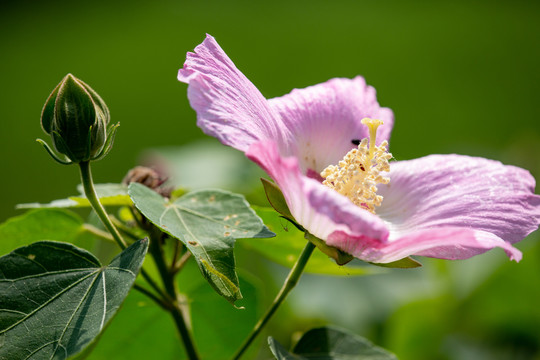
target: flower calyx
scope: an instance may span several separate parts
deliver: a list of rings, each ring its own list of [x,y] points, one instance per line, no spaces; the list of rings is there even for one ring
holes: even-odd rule
[[[93,160],[99,160],[109,153],[112,146],[117,128],[119,124],[110,124],[110,113],[103,99],[88,85],[71,74],[67,74],[49,96],[43,108],[41,116],[41,125],[43,130],[51,136],[54,149],[62,155],[57,155],[43,140],[37,139],[55,160],[63,164],[78,163]]]

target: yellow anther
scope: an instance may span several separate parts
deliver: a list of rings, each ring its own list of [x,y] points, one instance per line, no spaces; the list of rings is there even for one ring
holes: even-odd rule
[[[369,138],[364,138],[356,148],[349,151],[337,166],[331,165],[322,171],[320,175],[324,178],[323,184],[337,191],[341,194],[346,196],[356,205],[366,209],[375,214],[375,207],[381,205],[383,197],[376,194],[377,190],[377,184],[386,184],[391,180],[380,173],[389,171],[389,165],[388,161],[392,158],[391,154],[387,152],[388,141],[383,141],[380,146],[376,146],[376,136],[377,128],[384,123],[380,120],[376,119],[363,118],[361,122],[369,128]]]

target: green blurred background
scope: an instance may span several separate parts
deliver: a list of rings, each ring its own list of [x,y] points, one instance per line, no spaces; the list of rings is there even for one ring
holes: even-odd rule
[[[93,167],[96,182],[119,182],[129,168],[137,164],[144,149],[185,144],[203,137],[186,97],[186,85],[176,81],[177,70],[182,66],[186,53],[203,40],[206,32],[213,35],[235,63],[268,98],[335,77],[353,77],[361,73],[378,91],[378,102],[395,110],[396,123],[391,140],[391,151],[399,161],[434,153],[459,153],[487,157],[527,168],[540,179],[540,66],[540,1],[310,1],[124,1],[20,1],[0,4],[0,80],[0,145],[2,153],[0,220],[20,213],[13,208],[18,203],[43,202],[73,194],[79,178],[76,169],[55,164],[35,141],[38,136],[46,139],[40,128],[39,117],[43,103],[56,84],[69,71],[92,86],[108,103],[114,121],[122,122],[113,151]],[[517,245],[524,251],[524,261],[518,265],[508,262],[500,251],[465,262],[429,261],[425,269],[357,280],[345,279],[327,281],[307,276],[291,302],[303,304],[305,319],[330,317],[398,353],[404,359],[540,359],[540,250],[536,234]],[[313,303],[314,298],[321,299],[320,307],[305,306],[306,299]],[[342,309],[354,307],[358,311],[343,316]],[[339,299],[322,295],[343,292]]]

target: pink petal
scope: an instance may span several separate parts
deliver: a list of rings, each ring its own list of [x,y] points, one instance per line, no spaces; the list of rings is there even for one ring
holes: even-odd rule
[[[382,205],[377,211],[378,215],[390,224],[391,234],[390,241],[417,231],[442,227],[460,227],[489,232],[510,243],[514,243],[521,240],[537,229],[540,222],[540,196],[534,194],[535,181],[528,171],[512,166],[505,166],[499,162],[486,159],[455,155],[433,155],[418,159],[391,163],[390,184],[379,186],[379,192],[384,198]]]
[[[356,206],[348,199],[318,182],[303,175],[300,170],[297,159],[293,157],[282,157],[279,152],[277,144],[271,141],[254,143],[246,154],[249,158],[261,166],[276,182],[281,189],[291,212],[297,222],[312,234],[324,240],[332,233],[338,231],[345,232],[354,236],[370,236],[384,243],[388,237],[388,229],[381,219],[369,212]]]
[[[263,139],[273,139],[279,142],[284,136],[283,131],[286,130],[278,114],[270,108],[266,100],[259,91],[237,68],[220,47],[212,36],[207,35],[206,39],[196,47],[194,53],[188,53],[183,68],[179,70],[178,80],[189,84],[188,91],[188,97],[191,105],[197,112],[197,124],[206,134],[216,137],[223,143],[245,152],[253,142]]]
[[[389,109],[380,107],[376,99],[375,88],[366,85],[365,79],[359,76],[353,79],[336,78],[320,84],[302,89],[296,89],[287,95],[269,100],[271,105],[281,116],[286,127],[290,130],[295,141],[288,154],[298,157],[302,169],[305,174],[309,170],[319,173],[328,165],[337,163],[353,147],[352,140],[359,140],[368,137],[368,131],[366,126],[361,124],[361,120],[365,117],[381,119],[385,124],[378,129],[377,140],[378,145],[384,140],[388,140],[393,124],[393,112]]]
[[[485,252],[496,247],[503,248],[511,260],[520,261],[522,256],[521,252],[493,234],[487,232],[472,229],[451,227],[436,228],[413,231],[393,241],[384,244],[365,237],[355,238],[340,232],[336,232],[330,235],[327,241],[328,244],[339,248],[365,261],[379,263],[389,263],[411,255],[417,255],[451,260],[466,259]]]

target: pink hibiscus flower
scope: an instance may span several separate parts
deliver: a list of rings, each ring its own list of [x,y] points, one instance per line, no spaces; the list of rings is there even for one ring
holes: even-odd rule
[[[296,222],[308,232],[332,246],[367,262],[388,263],[413,255],[450,259],[465,259],[496,247],[502,248],[511,259],[519,261],[522,253],[511,245],[537,229],[540,222],[540,196],[534,194],[535,181],[528,171],[487,159],[456,155],[434,155],[407,161],[387,162],[392,156],[386,152],[393,123],[392,110],[378,106],[374,88],[367,86],[363,78],[345,79],[337,78],[269,100],[265,99],[256,87],[239,71],[213,38],[209,36],[189,54],[177,77],[188,85],[188,99],[197,113],[197,124],[204,132],[217,138],[224,144],[242,151],[265,170],[279,187]]]

